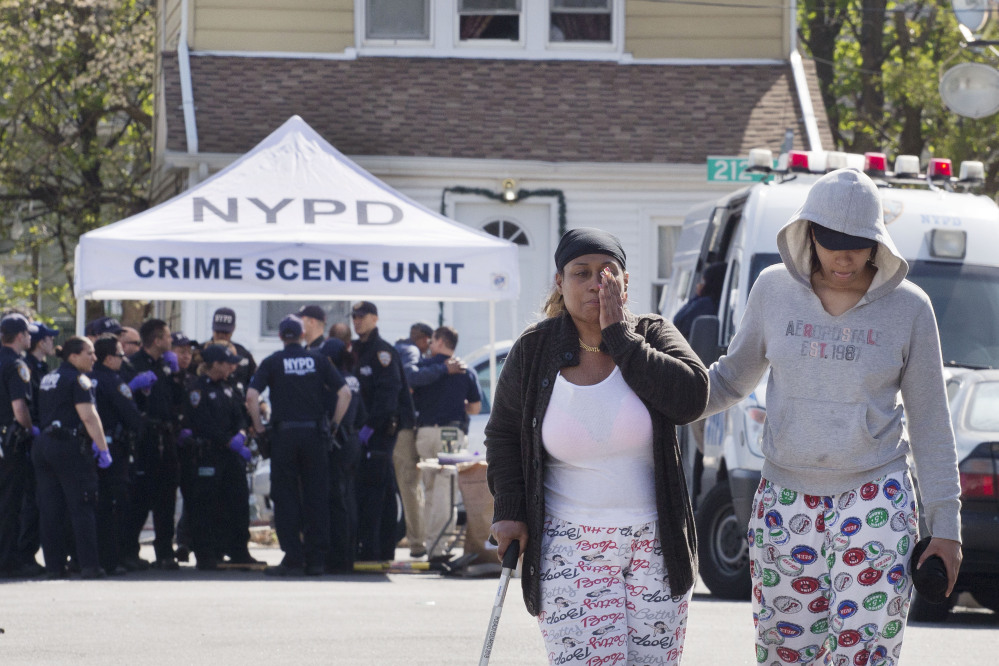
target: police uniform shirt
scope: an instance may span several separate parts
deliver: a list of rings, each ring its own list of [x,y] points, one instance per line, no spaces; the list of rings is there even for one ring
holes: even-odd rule
[[[175,412],[174,407],[180,400],[180,388],[171,380],[172,370],[163,358],[155,359],[143,349],[133,354],[129,359],[136,375],[151,369],[156,375],[158,380],[149,388],[148,394],[144,391],[137,391],[134,395],[135,402],[142,414],[147,417],[165,422],[169,422],[175,420]]]
[[[106,434],[113,436],[119,424],[126,430],[137,432],[141,426],[141,416],[135,403],[132,392],[129,387],[117,373],[102,364],[96,364],[90,378],[94,386],[97,410]]]
[[[307,344],[307,349],[314,351],[318,351],[323,345],[326,339],[324,335],[319,335],[316,339]]]
[[[14,422],[13,401],[23,399],[30,403],[32,398],[31,383],[31,376],[29,368],[19,354],[12,347],[2,346],[0,350],[0,426],[7,426]]]
[[[43,377],[40,388],[40,407],[41,427],[45,428],[57,421],[64,429],[77,429],[83,433],[82,422],[76,409],[77,404],[89,403],[96,404],[92,381],[87,375],[79,372],[74,366],[64,361],[56,370]]]
[[[25,356],[24,361],[28,365],[30,372],[30,376],[31,394],[33,398],[29,404],[29,409],[33,423],[37,424],[40,420],[38,410],[38,402],[37,398],[42,377],[51,370],[45,360],[41,360],[29,353]]]
[[[239,431],[245,426],[241,394],[225,381],[212,381],[206,374],[197,378],[188,390],[184,404],[184,416],[185,426],[191,429],[195,436],[215,443],[226,444]]]
[[[403,415],[400,408],[400,393],[405,387],[407,399],[409,394],[408,388],[405,384],[400,360],[394,347],[379,336],[377,328],[374,328],[366,341],[355,340],[353,345],[357,352],[356,374],[360,382],[362,395],[368,412],[367,425],[376,430],[385,427],[395,418],[400,418],[399,427],[412,427],[414,423],[403,423]]]
[[[418,426],[439,426],[455,422],[464,423],[467,418],[465,402],[473,403],[481,401],[481,393],[477,378],[469,369],[462,373],[448,374],[436,383],[414,390],[413,397],[418,416]],[[421,365],[444,365],[450,357],[440,354],[421,362]]]
[[[261,393],[269,387],[273,422],[278,423],[284,421],[318,421],[331,409],[336,392],[345,384],[344,378],[334,367],[329,359],[304,349],[301,344],[293,343],[268,357],[261,363],[249,386]]]

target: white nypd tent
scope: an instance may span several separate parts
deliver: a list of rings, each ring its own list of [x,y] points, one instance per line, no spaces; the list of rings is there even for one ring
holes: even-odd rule
[[[499,301],[518,298],[519,286],[517,245],[444,218],[389,187],[340,153],[296,115],[244,156],[197,186],[149,210],[83,235],[76,250],[75,291],[76,299],[282,299],[308,297],[349,300],[372,298]]]

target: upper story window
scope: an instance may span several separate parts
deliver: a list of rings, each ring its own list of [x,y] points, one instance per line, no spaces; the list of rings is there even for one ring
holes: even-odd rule
[[[430,39],[430,0],[366,0],[365,23],[365,37],[370,40],[414,40],[425,41]]]
[[[622,54],[624,34],[623,28],[625,0],[354,0],[359,50],[362,55],[380,55],[418,57],[526,58],[531,59],[564,58],[614,60]]]
[[[554,43],[559,42],[612,42],[611,22],[612,16],[611,0],[550,0],[551,7],[550,16],[550,33],[549,40]]]
[[[463,41],[476,40],[496,40],[519,41],[521,33],[521,13],[520,0],[458,0],[459,39]]]

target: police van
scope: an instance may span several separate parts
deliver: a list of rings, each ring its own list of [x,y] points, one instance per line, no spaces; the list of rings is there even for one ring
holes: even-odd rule
[[[984,181],[981,162],[964,162],[955,178],[950,160],[932,158],[923,172],[916,156],[898,156],[892,172],[883,153],[852,154],[794,151],[782,155],[775,168],[770,150],[752,150],[747,171],[761,174],[762,181],[692,210],[685,220],[674,257],[672,278],[661,303],[661,313],[669,319],[693,296],[704,267],[724,261],[725,279],[717,313],[695,319],[690,335],[691,344],[707,366],[724,354],[742,319],[750,289],[764,267],[780,262],[776,241],[777,232],[802,204],[811,185],[825,172],[847,166],[862,169],[878,183],[882,193],[885,223],[895,245],[910,265],[908,277],[930,296],[938,320],[944,364],[952,375],[968,368],[999,368],[999,208],[992,199],[970,192]],[[694,503],[700,547],[700,577],[715,596],[736,599],[749,598],[750,588],[748,549],[745,537],[752,499],[760,479],[763,460],[760,444],[765,418],[767,372],[753,392],[739,404],[700,423],[679,429],[680,440]]]

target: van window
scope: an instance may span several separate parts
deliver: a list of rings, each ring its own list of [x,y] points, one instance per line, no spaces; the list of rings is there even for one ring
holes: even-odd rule
[[[938,323],[944,365],[980,368],[999,368],[999,268],[918,261],[910,265],[908,278],[924,290],[930,297]]]
[[[724,302],[722,309],[725,319],[722,323],[723,332],[722,346],[727,347],[735,333],[737,323],[735,320],[735,313],[736,305],[739,301],[739,279],[740,265],[738,261],[733,260],[730,264],[728,275],[729,281],[726,291],[723,296]]]

